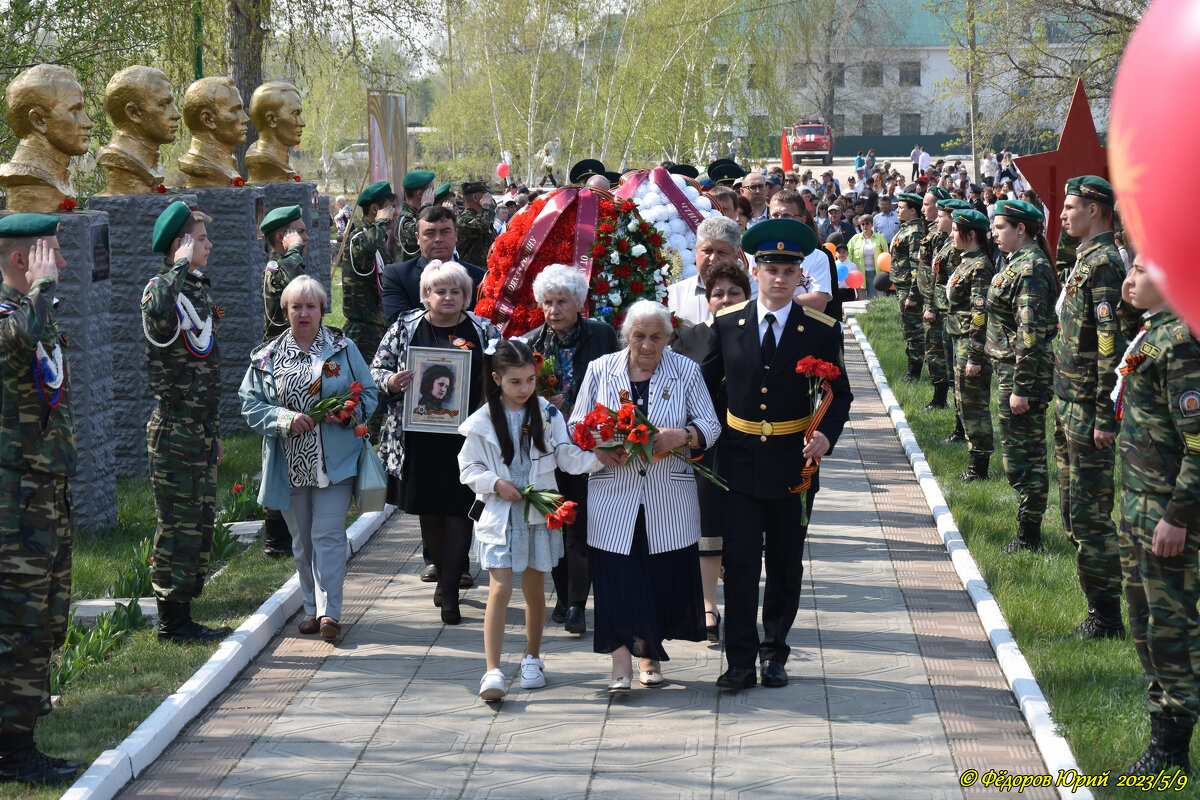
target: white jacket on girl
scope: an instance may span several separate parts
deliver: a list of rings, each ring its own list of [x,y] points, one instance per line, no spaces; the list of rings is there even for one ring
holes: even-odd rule
[[[501,498],[494,488],[498,480],[512,480],[509,466],[504,463],[488,406],[484,404],[467,418],[457,430],[466,440],[458,456],[461,482],[473,490],[484,506],[481,516],[474,526],[474,534],[478,542],[497,545],[505,543],[509,511],[512,503]],[[586,474],[598,471],[603,466],[595,455],[578,447],[569,437],[563,413],[539,396],[545,440],[548,449],[545,453],[531,443],[530,458],[531,463],[530,480],[536,490],[557,490],[555,468],[574,474]],[[545,518],[530,505],[526,518],[530,526],[547,524]]]

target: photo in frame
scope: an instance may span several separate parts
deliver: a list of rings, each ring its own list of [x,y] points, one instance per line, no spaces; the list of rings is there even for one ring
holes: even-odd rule
[[[471,351],[428,347],[408,347],[407,368],[414,371],[413,381],[406,393],[402,425],[404,430],[456,434],[459,426],[469,415]]]

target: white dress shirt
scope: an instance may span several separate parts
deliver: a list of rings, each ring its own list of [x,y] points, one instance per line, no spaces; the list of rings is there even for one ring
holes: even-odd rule
[[[758,323],[760,346],[766,334],[768,324],[765,319],[767,314],[773,314],[775,318],[775,323],[771,326],[774,330],[776,345],[780,342],[793,303],[789,302],[780,309],[772,312],[765,306],[760,298],[757,302]]]

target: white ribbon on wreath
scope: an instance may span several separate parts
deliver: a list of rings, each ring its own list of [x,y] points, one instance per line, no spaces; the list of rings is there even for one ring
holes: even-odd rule
[[[637,206],[641,217],[659,230],[665,239],[664,247],[678,257],[680,264],[679,274],[670,279],[677,281],[697,275],[695,248],[696,236],[675,206],[651,180],[645,180],[637,189],[631,199]],[[672,181],[705,219],[716,216],[722,213],[714,208],[710,200],[681,176],[671,175]]]

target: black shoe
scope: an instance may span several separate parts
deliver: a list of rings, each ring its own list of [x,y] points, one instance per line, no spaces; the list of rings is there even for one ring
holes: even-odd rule
[[[755,670],[751,667],[745,667],[731,666],[717,679],[716,684],[720,689],[735,690],[754,688],[757,684]]]
[[[475,584],[475,580],[473,576],[470,572],[463,572],[458,583],[460,588],[472,588]]]
[[[1005,553],[1014,554],[1022,551],[1041,552],[1043,548],[1040,521],[1023,520],[1019,522],[1019,529],[1016,537],[1002,548]]]
[[[939,383],[934,386],[934,394],[930,403],[925,406],[924,411],[931,411],[937,409],[942,409],[947,407],[948,384],[944,383]]]
[[[441,618],[444,624],[449,625],[456,625],[460,624],[462,620],[460,611],[457,607],[453,608],[443,607],[441,611]]]
[[[435,607],[441,607],[442,603],[443,593],[440,586],[434,590],[436,591],[433,596],[433,603]]]
[[[956,415],[956,425],[954,430],[949,436],[942,440],[942,444],[952,444],[966,442],[965,432],[961,417]]]
[[[551,614],[552,621],[558,624],[566,622],[569,605],[564,599],[559,598],[556,602]]]
[[[420,573],[420,578],[421,582],[437,582],[439,579],[439,572],[437,566],[434,564],[427,564]]]
[[[1090,610],[1086,619],[1071,632],[1070,638],[1077,640],[1091,640],[1113,638],[1123,639],[1127,635],[1122,622],[1118,620],[1115,625],[1101,619]]]
[[[921,359],[910,359],[908,361],[908,372],[903,376],[902,380],[907,383],[913,383],[920,379],[923,363]]]
[[[959,479],[965,482],[971,482],[981,480],[987,480],[989,475],[990,454],[978,454],[971,453],[967,470],[960,474]]]
[[[764,687],[782,687],[788,684],[789,679],[785,669],[781,662],[771,660],[762,665],[762,678],[761,682]]]
[[[566,616],[564,627],[567,632],[574,634],[580,635],[587,632],[586,617],[584,607],[580,605],[571,605]]]
[[[49,757],[37,749],[31,732],[27,734],[17,734],[5,737],[6,741],[0,748],[0,781],[14,781],[26,783],[36,783],[59,782],[73,778],[78,771],[79,764]]]
[[[280,517],[268,517],[264,522],[264,556],[271,558],[293,557],[292,538],[285,521]]]
[[[720,635],[719,631],[721,622],[721,615],[719,611],[705,611],[706,618],[706,622],[709,615],[715,616],[716,621],[714,625],[706,625],[706,638],[708,642],[716,643],[720,642]]]
[[[213,641],[223,639],[231,633],[232,629],[226,625],[216,628],[210,628],[192,620],[190,612],[190,602],[177,602],[158,600],[159,623],[157,629],[157,637],[159,641],[169,641],[179,643],[202,641]]]
[[[1164,771],[1172,773],[1177,769],[1190,777],[1192,773],[1189,757],[1189,748],[1193,727],[1193,722],[1171,717],[1163,713],[1151,714],[1151,741],[1147,750],[1124,774],[1128,775],[1145,776],[1159,775]]]

